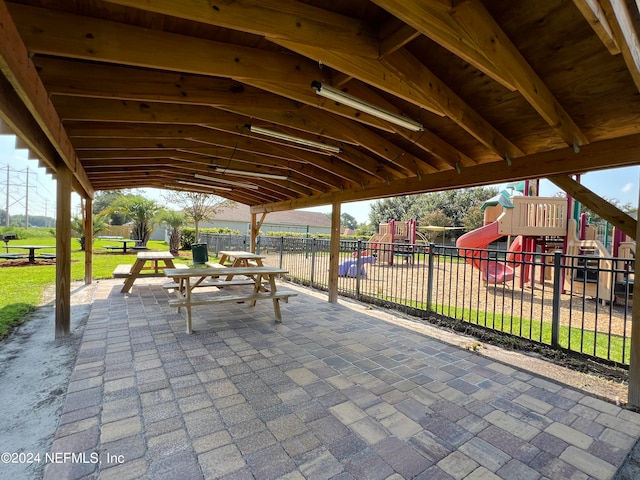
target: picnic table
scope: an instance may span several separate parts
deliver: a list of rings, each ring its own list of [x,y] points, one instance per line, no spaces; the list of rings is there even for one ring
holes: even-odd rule
[[[112,239],[112,241],[122,243],[122,245],[108,245],[103,247],[103,248],[111,250],[122,250],[124,254],[125,253],[127,252],[128,244],[133,244],[134,248],[139,242],[139,240],[129,239]]]
[[[229,259],[231,262],[231,267],[238,267],[263,266],[262,260],[267,257],[266,256],[244,251],[220,251],[219,264],[224,265]]]
[[[36,263],[36,250],[43,249],[50,249],[55,248],[54,246],[32,245],[17,245],[15,246],[6,246],[7,250],[10,248],[15,249],[21,249],[29,251],[28,255],[28,259],[29,263]],[[55,258],[55,254],[43,254],[38,257],[43,258]]]
[[[222,303],[242,303],[247,302],[254,306],[258,300],[272,300],[276,322],[282,322],[279,300],[282,299],[286,302],[290,296],[297,296],[296,292],[289,290],[278,290],[275,280],[277,276],[289,272],[284,269],[268,266],[243,266],[239,267],[226,267],[222,268],[214,267],[186,269],[165,269],[164,274],[168,277],[172,277],[174,282],[163,286],[175,292],[176,298],[169,301],[170,306],[179,307],[185,307],[187,312],[186,317],[186,330],[187,334],[192,334],[192,316],[191,307],[201,305],[210,305]],[[243,284],[253,286],[246,291],[238,293],[228,293],[219,289],[229,286],[236,287]],[[194,293],[193,290],[198,287],[217,287],[212,290],[203,289],[202,293]],[[234,277],[243,277],[239,281]],[[266,279],[266,288],[264,284]]]
[[[173,261],[174,257],[170,252],[139,252],[134,265],[126,264],[118,265],[113,273],[114,278],[125,278],[124,285],[121,290],[121,293],[127,293],[131,288],[137,279],[143,277],[160,277],[165,276],[161,270],[166,268],[177,269]],[[188,268],[185,264],[182,268]],[[159,265],[161,261],[163,265]]]

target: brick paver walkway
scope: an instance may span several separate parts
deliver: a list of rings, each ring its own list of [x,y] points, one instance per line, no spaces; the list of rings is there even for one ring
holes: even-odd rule
[[[129,295],[120,294],[121,281],[101,281],[85,333],[52,450],[66,456],[46,467],[45,478],[158,479],[304,479],[519,479],[611,479],[640,436],[640,415],[575,390],[359,312],[303,293],[283,306],[283,324],[275,324],[271,303],[263,302],[252,308],[237,304],[194,309],[194,335],[185,334],[183,316],[167,305],[167,295],[158,284],[136,284]]]

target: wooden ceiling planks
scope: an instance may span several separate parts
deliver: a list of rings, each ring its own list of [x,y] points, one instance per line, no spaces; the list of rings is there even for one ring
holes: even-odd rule
[[[206,180],[193,181],[197,173],[241,183],[230,190],[211,190],[252,206],[255,212],[482,184],[527,177],[527,164],[532,176],[568,173],[565,164],[582,171],[633,164],[628,152],[640,131],[638,16],[634,2],[625,2],[625,9],[612,8],[610,0],[485,1],[329,0],[284,0],[232,2],[145,0],[10,0],[5,4],[29,55],[50,102],[30,109],[34,115],[53,107],[71,147],[64,155],[79,162],[78,179],[88,190],[135,187],[206,189]],[[422,122],[425,131],[412,132],[354,108],[316,95],[310,82],[319,80],[388,110]],[[341,148],[338,154],[249,132],[248,124]],[[283,180],[223,175],[215,167],[285,175]],[[39,150],[48,157],[66,146]],[[540,155],[551,155],[555,161],[540,162]]]

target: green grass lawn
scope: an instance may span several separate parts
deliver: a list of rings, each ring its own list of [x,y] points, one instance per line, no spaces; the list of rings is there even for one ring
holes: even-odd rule
[[[11,262],[0,260],[0,339],[4,337],[16,326],[24,322],[28,313],[34,310],[41,302],[46,288],[55,284],[55,265],[49,265],[1,266]],[[94,252],[92,273],[94,279],[103,279],[112,278],[112,272],[118,264],[133,264],[136,257],[136,252],[124,254],[106,250],[102,246],[115,244],[107,240],[97,239],[93,245]],[[80,281],[84,280],[84,252],[80,250],[78,239],[72,239],[72,250],[71,281]],[[48,245],[55,246],[55,237],[41,237],[9,241],[9,246],[28,245]],[[150,250],[168,251],[168,245],[163,241],[149,241],[148,246]],[[181,257],[177,259],[175,263],[191,263],[191,251],[181,252]],[[44,253],[55,253],[55,249],[51,248],[38,251]],[[4,250],[4,244],[0,242],[0,249]],[[11,250],[14,254],[19,250]]]

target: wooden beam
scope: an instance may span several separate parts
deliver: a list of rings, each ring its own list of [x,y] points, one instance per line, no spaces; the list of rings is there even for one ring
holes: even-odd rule
[[[241,80],[247,78],[308,87],[311,79],[323,76],[318,63],[301,57],[187,36],[149,29],[46,9],[10,4],[10,10],[25,43],[31,52],[50,55],[172,71],[205,75]]]
[[[85,284],[91,284],[92,280],[93,238],[93,220],[94,222],[92,200],[89,198],[83,198],[81,201],[84,206],[83,211],[83,227],[85,239],[85,252],[84,256],[85,268],[85,276],[84,278]]]
[[[616,41],[619,46],[623,56],[624,60],[638,90],[640,90],[640,44],[639,33],[629,10],[626,0],[602,0],[601,5],[610,24]]]
[[[58,338],[69,335],[71,330],[71,307],[70,301],[71,293],[71,207],[72,173],[66,165],[58,165],[56,179],[56,264],[55,338]]]
[[[28,148],[33,155],[37,156],[48,169],[55,171],[56,165],[61,161],[58,153],[40,127],[24,104],[16,94],[13,87],[4,76],[0,75],[0,121],[8,128],[6,133],[14,134],[25,143],[25,148]]]
[[[589,208],[600,215],[604,219],[621,230],[630,237],[636,240],[637,221],[627,214],[608,202],[604,199],[583,185],[577,182],[568,176],[564,175],[547,177],[549,180]]]
[[[144,2],[137,0],[106,0],[109,2],[189,20],[252,33],[272,39],[280,39],[312,44],[320,42],[327,49],[354,52],[364,57],[376,58],[380,51],[375,37],[370,29],[359,20],[328,11],[310,4],[283,0],[231,2],[219,3],[213,8],[207,0],[182,0],[178,3],[172,0],[148,0]]]
[[[425,66],[404,48],[380,60],[407,83],[420,91],[425,95],[429,95],[433,102],[454,122],[487,148],[504,158],[508,156],[512,158],[524,155],[523,151],[509,140],[485,120],[482,116],[451,90],[451,88],[438,78]]]
[[[632,306],[632,318],[630,342],[630,360],[628,384],[628,404],[636,408],[640,408],[640,301],[635,301]],[[636,299],[640,298],[640,282],[634,282],[633,289],[633,294]],[[640,222],[637,222],[635,239],[640,238]],[[640,212],[640,197],[637,205]]]
[[[474,65],[482,72],[511,91],[516,89],[491,60],[486,58],[475,43],[469,36],[468,32],[460,31],[450,13],[455,2],[447,2],[446,8],[442,3],[430,2],[409,2],[401,0],[371,0],[376,4],[424,35],[430,38],[470,64]]]
[[[209,76],[161,71],[108,64],[88,63],[79,61],[47,57],[34,57],[34,63],[50,94],[60,94],[84,97],[104,98],[217,106],[227,105],[248,106],[258,106],[290,110],[299,108],[300,103],[227,78],[216,78]],[[69,79],[69,72],[73,72],[73,80]]]
[[[594,31],[598,36],[602,42],[612,55],[616,55],[620,53],[620,49],[614,36],[608,21],[599,1],[597,0],[573,0],[574,4],[585,18]]]
[[[377,199],[388,197],[496,184],[497,183],[581,172],[597,171],[603,169],[637,165],[640,146],[640,134],[592,143],[580,148],[580,152],[576,154],[572,147],[534,154],[523,157],[512,159],[510,167],[503,162],[487,163],[462,169],[459,174],[454,170],[440,172],[417,178],[399,180],[383,185],[376,185],[359,190],[344,192],[333,192],[302,199],[252,207],[252,211],[259,212],[280,211],[331,204],[336,201],[343,202]]]
[[[460,56],[481,71],[491,73],[499,83],[516,88],[532,106],[568,145],[583,145],[589,141],[537,74],[482,4],[477,0],[470,0],[457,4],[447,15],[437,8],[431,8],[424,3],[420,4],[398,0],[375,0],[376,3],[452,52]]]
[[[66,166],[70,169],[87,196],[93,196],[93,190],[87,177],[76,157],[73,149],[64,129],[60,128],[61,121],[49,100],[46,90],[33,64],[30,60],[30,55],[4,1],[0,1],[0,36],[2,40],[0,44],[0,71],[4,75],[33,117]],[[53,164],[56,160],[48,157],[49,162]]]

